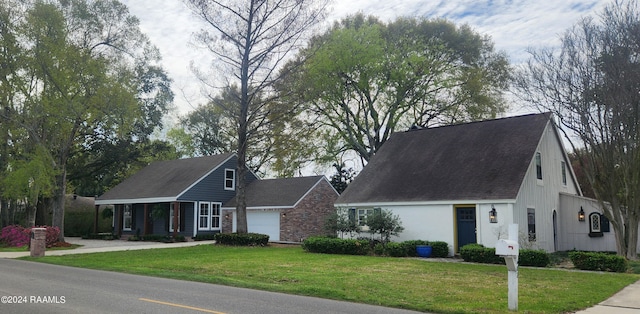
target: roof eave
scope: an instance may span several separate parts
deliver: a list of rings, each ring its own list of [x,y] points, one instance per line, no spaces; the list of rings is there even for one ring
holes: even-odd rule
[[[412,201],[382,202],[371,202],[335,203],[334,206],[337,207],[370,207],[374,206],[378,207],[389,206],[409,206],[432,205],[464,204],[484,204],[507,203],[515,203],[517,199],[484,199],[482,200],[463,199],[459,200],[444,200],[422,201]]]

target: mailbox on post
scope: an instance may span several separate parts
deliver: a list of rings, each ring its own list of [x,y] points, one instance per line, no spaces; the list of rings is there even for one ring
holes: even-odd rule
[[[519,246],[518,242],[511,240],[500,239],[496,244],[495,250],[496,254],[504,258],[505,258],[505,262],[509,271],[517,271],[517,265],[519,253]]]
[[[510,240],[501,239],[500,238],[496,244],[496,255],[498,255],[502,257],[513,256],[518,256],[519,254],[519,246],[518,242]]]
[[[509,239],[499,239],[495,246],[495,254],[504,258],[508,271],[508,304],[509,310],[517,311],[518,305],[518,260],[519,254],[518,233],[518,224],[510,224],[508,234]]]

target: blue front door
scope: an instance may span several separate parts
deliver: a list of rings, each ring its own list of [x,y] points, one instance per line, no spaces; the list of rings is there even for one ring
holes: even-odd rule
[[[457,231],[458,245],[457,250],[459,253],[459,248],[467,244],[473,243],[477,243],[476,232],[476,207],[456,207],[457,225]]]

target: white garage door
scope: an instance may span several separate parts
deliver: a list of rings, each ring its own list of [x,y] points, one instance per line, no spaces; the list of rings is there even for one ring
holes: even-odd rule
[[[275,211],[247,211],[247,216],[248,232],[253,233],[258,233],[265,234],[269,235],[269,241],[279,241],[280,231],[280,216],[279,212]]]

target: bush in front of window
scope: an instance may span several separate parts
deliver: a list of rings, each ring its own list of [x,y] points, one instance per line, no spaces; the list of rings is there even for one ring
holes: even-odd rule
[[[215,234],[198,234],[192,239],[195,241],[206,241],[215,240]]]
[[[269,236],[265,234],[253,233],[218,233],[214,235],[214,239],[217,244],[236,246],[267,246],[268,244]]]
[[[570,252],[569,257],[576,268],[583,270],[603,271],[614,272],[626,272],[628,268],[628,261],[623,257],[618,255],[598,252],[579,252]]]

